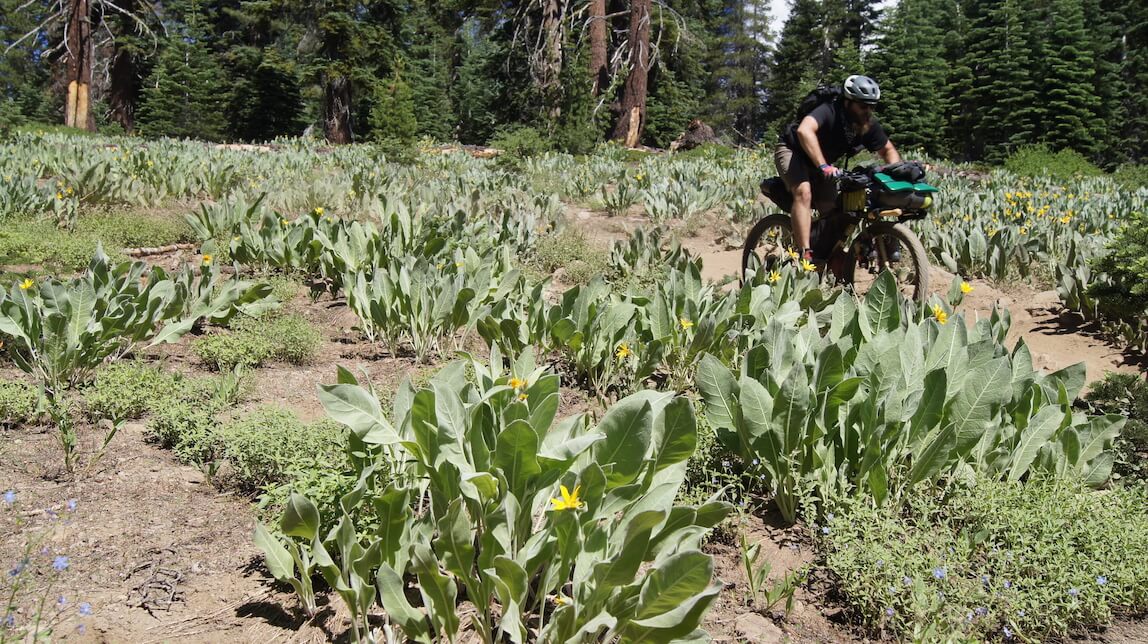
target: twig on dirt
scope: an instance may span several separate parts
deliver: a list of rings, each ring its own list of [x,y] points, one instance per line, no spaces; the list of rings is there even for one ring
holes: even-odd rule
[[[270,589],[266,589],[257,593],[246,595],[240,599],[212,613],[205,615],[195,615],[175,621],[157,624],[146,629],[145,632],[154,630],[160,628],[168,628],[176,625],[214,618],[221,614],[237,608],[247,603],[258,600],[267,598],[271,593]]]
[[[198,245],[191,243],[178,243],[155,247],[150,247],[128,248],[123,250],[125,254],[132,257],[139,257],[163,254],[180,250],[190,250],[195,249]]]

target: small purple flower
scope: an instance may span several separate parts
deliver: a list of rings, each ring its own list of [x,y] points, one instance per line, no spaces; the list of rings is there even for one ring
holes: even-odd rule
[[[1024,610],[1022,609],[1020,610],[1018,610],[1017,613],[1018,617],[1024,617],[1026,614]]]
[[[16,494],[14,490],[8,489],[4,494],[3,498],[6,504],[9,505],[13,505],[16,499]]]
[[[1107,585],[1108,581],[1106,577],[1106,576],[1101,575],[1096,577],[1096,583],[1101,586]]]
[[[1013,631],[1006,626],[1002,628],[1002,633],[1006,639],[1012,639],[1014,635]]]
[[[826,535],[830,533],[830,528],[827,526],[821,528],[821,530],[822,534],[826,534]]]
[[[86,625],[82,624],[79,624],[76,629],[78,634],[83,636],[86,632]]]
[[[21,561],[17,562],[15,566],[9,571],[9,575],[13,577],[17,576],[22,573],[25,569],[28,563],[28,559],[22,559]]]
[[[67,600],[65,596],[62,595],[58,597],[57,601],[57,605],[60,609],[61,608],[65,607],[67,604]]]
[[[966,615],[966,621],[968,622],[972,622],[974,618],[974,614],[972,612],[968,612]]]
[[[758,466],[760,464],[760,460],[758,458],[754,458],[752,461],[752,463],[754,466]]]
[[[1012,585],[1011,581],[1007,580],[1006,579],[1003,583],[1003,587],[1006,589],[1011,589]]]
[[[1073,587],[1066,592],[1072,597],[1075,598],[1079,595],[1079,591],[1077,588]]]
[[[974,612],[979,617],[983,617],[987,615],[988,611],[987,607],[977,607]]]
[[[894,609],[891,607],[887,607],[885,611],[886,616],[891,617],[893,617],[895,613]]]
[[[81,602],[78,607],[78,611],[80,615],[84,616],[88,616],[92,614],[92,609],[90,603],[86,602]]]
[[[883,568],[885,563],[882,559],[880,559],[876,561],[876,566],[879,568]]]
[[[932,572],[933,577],[938,580],[943,580],[946,576],[946,569],[943,567],[935,567]]]
[[[903,585],[908,586],[912,584],[912,578],[908,576],[904,576],[902,580],[903,584]]]
[[[887,589],[888,594],[892,595],[896,593],[896,588],[893,586],[888,586]]]
[[[74,512],[76,509],[78,503],[77,499],[69,499],[66,504],[67,510],[70,512]]]
[[[53,562],[53,568],[57,571],[63,571],[67,569],[69,565],[69,561],[68,557],[60,555],[61,556],[56,556]]]
[[[13,628],[15,625],[15,619],[13,613],[8,613],[5,617],[2,623],[5,628]]]
[[[983,585],[988,586],[990,582],[990,578],[987,574],[981,576],[981,580],[983,584]]]
[[[836,516],[832,513],[828,513],[827,516],[827,520],[829,521],[833,521],[835,517]]]

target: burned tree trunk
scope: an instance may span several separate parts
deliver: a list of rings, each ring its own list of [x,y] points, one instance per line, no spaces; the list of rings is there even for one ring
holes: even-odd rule
[[[352,142],[351,100],[352,100],[350,80],[346,76],[339,74],[326,75],[324,86],[325,91],[323,108],[324,120],[324,130],[327,141],[337,144],[343,144]]]
[[[590,68],[592,83],[592,96],[599,96],[609,83],[607,49],[606,0],[590,0],[590,9],[589,25],[590,35]]]
[[[71,0],[66,24],[67,64],[66,70],[67,92],[67,99],[65,107],[65,125],[95,132],[95,121],[90,111],[90,95],[94,50],[91,31],[90,0]]]
[[[136,47],[124,42],[121,36],[116,38],[114,57],[111,66],[108,93],[109,119],[113,122],[120,124],[126,133],[132,133],[134,129],[134,117],[140,94],[141,87],[139,71],[139,59]],[[134,15],[137,9],[136,0],[123,0],[120,4],[124,10]]]
[[[650,14],[651,0],[632,0],[631,5],[629,35],[631,51],[629,71],[624,84],[619,117],[612,134],[611,139],[624,141],[628,148],[637,145],[646,121],[646,110],[647,88],[650,54]]]

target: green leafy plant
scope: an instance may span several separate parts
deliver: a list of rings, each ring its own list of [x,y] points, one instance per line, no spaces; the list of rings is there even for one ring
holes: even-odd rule
[[[244,488],[254,490],[286,482],[299,473],[311,469],[330,467],[342,459],[343,427],[331,421],[304,423],[291,411],[280,407],[262,406],[220,426],[216,431],[216,439],[222,456],[233,466],[235,482]]]
[[[84,401],[90,415],[96,418],[123,420],[139,418],[155,408],[158,400],[167,396],[176,384],[177,378],[164,372],[160,367],[137,361],[111,364],[98,369],[90,385],[83,392]]]
[[[34,423],[40,418],[41,413],[37,405],[40,395],[36,387],[26,382],[7,380],[0,380],[0,425],[20,425]]]
[[[773,566],[768,559],[762,560],[762,542],[750,545],[742,532],[740,540],[741,563],[746,574],[749,603],[754,605],[755,610],[767,611],[782,601],[785,601],[785,613],[791,612],[796,598],[796,590],[805,581],[809,570],[804,568],[786,573],[780,580],[773,584],[766,586]]]
[[[911,494],[903,507],[876,508],[864,498],[837,500],[815,532],[824,551],[826,564],[850,608],[866,625],[905,637],[929,641],[1011,639],[1030,641],[1064,638],[1078,629],[1107,624],[1115,612],[1141,612],[1148,604],[1148,571],[1135,554],[1148,545],[1148,518],[1145,490],[1116,488],[1101,493],[1092,492],[1078,482],[1037,477],[1024,484],[976,478],[970,485],[949,485],[945,489],[923,488]]]
[[[255,536],[275,577],[293,584],[309,610],[314,610],[310,573],[318,570],[351,610],[354,638],[372,637],[364,615],[379,598],[392,624],[414,641],[455,638],[459,628],[457,605],[463,594],[478,610],[473,622],[482,641],[526,641],[532,629],[545,642],[585,637],[662,640],[694,634],[702,614],[719,590],[711,584],[712,561],[696,548],[703,533],[729,513],[729,505],[714,501],[695,508],[672,505],[695,441],[689,400],[652,392],[641,392],[614,405],[594,429],[580,416],[556,423],[558,377],[535,368],[528,353],[504,374],[496,354],[492,367],[472,362],[475,382],[466,382],[464,362],[448,367],[417,392],[407,384],[396,396],[392,422],[385,417],[375,396],[342,370],[339,384],[321,387],[321,398],[331,417],[349,426],[349,446],[362,455],[360,487],[342,499],[343,517],[327,535],[320,534],[318,509],[304,497],[292,496],[280,523],[286,545],[260,525]],[[348,513],[368,495],[388,520],[373,533],[357,533]],[[382,461],[396,473],[381,489],[369,490],[374,464]],[[423,611],[409,602],[406,579],[417,580]]]
[[[1128,419],[1114,445],[1115,462],[1114,475],[1135,480],[1148,480],[1148,384],[1142,376],[1134,374],[1107,372],[1103,381],[1094,384],[1084,398],[1091,411],[1122,416]]]

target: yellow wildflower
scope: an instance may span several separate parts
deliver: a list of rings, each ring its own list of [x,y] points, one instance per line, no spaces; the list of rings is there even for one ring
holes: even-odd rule
[[[947,323],[948,317],[947,313],[940,305],[934,304],[932,307],[933,316],[939,324],[943,325]]]
[[[684,317],[679,319],[679,323],[683,330],[687,330],[694,326],[694,322]]]
[[[233,241],[239,241],[243,238],[242,237],[237,235],[238,236],[233,237]]]
[[[324,208],[320,206],[315,208],[314,209],[314,214],[321,216],[324,214]]]
[[[796,260],[800,257],[797,251],[791,248],[786,251],[788,255],[791,259]]]
[[[645,176],[643,173],[639,173],[635,175],[635,180],[640,181],[644,180]]]
[[[507,384],[516,390],[525,387],[527,383],[523,380],[516,377],[512,377]]]
[[[632,355],[632,352],[627,343],[624,342],[619,344],[616,350],[615,354],[616,358],[620,360]]]
[[[204,265],[210,265],[212,261],[212,255],[208,254],[204,254],[202,258],[202,261]]]
[[[575,510],[580,509],[586,505],[578,498],[580,490],[580,485],[576,486],[571,493],[565,485],[560,486],[561,498],[551,498],[552,510],[559,511],[571,509]]]
[[[27,290],[33,287],[35,283],[31,278],[25,278],[20,284],[20,288],[23,290]]]
[[[1071,220],[1072,219],[1071,215],[1066,215],[1060,218],[1059,219],[1060,223],[1064,224],[1068,224]]]
[[[1027,235],[1028,233],[1028,228],[1023,226],[1019,228],[1019,233],[1022,235]]]
[[[517,398],[519,401],[523,402],[527,401],[528,397],[528,395],[524,392],[525,393],[520,393]]]
[[[781,274],[777,271],[771,271],[768,277],[768,281],[771,283],[775,283],[781,279]]]
[[[62,200],[64,199],[64,195],[60,192],[57,192],[56,195],[56,199],[58,200]]]
[[[963,294],[968,294],[973,291],[973,287],[966,281],[962,281],[960,285],[960,289]]]
[[[465,266],[464,262],[456,262],[455,265],[456,268],[461,268]]]
[[[813,263],[806,259],[801,259],[801,266],[804,270],[808,272],[815,271],[816,267]]]
[[[438,262],[440,263],[437,263],[436,267],[438,270],[442,270],[445,266],[446,265],[442,262]]]
[[[556,595],[554,598],[554,604],[557,606],[562,606],[570,603],[570,600],[562,595]]]

